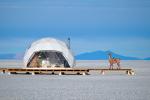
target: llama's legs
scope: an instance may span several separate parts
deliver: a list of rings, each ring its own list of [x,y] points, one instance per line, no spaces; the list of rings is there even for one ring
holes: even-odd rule
[[[110,64],[110,68],[108,69],[113,69],[113,64]]]
[[[117,63],[118,69],[121,69],[120,64],[121,63]]]
[[[109,66],[109,69],[111,69],[111,63]]]
[[[113,63],[112,65],[112,70],[113,68]]]
[[[112,65],[111,63],[109,69],[112,69]]]

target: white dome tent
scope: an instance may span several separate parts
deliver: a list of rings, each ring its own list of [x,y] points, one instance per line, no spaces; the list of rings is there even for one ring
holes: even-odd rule
[[[42,39],[41,39],[32,43],[30,48],[26,51],[24,58],[24,63],[25,67],[38,68],[57,67],[73,67],[74,65],[74,58],[70,50],[66,44],[66,43],[63,42],[59,40],[52,38],[44,38]]]

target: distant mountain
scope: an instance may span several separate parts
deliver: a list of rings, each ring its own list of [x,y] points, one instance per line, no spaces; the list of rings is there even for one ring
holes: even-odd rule
[[[0,54],[0,59],[14,59],[16,55],[17,54]]]
[[[110,53],[111,52],[113,57],[122,59],[123,60],[142,60],[140,58],[132,57],[131,57],[120,55],[110,51],[96,51],[92,52],[89,52],[80,54],[74,57],[78,60],[104,60],[108,59],[108,53]]]
[[[143,59],[142,59],[135,57],[130,57],[117,54],[111,51],[102,51],[98,50],[100,51],[89,52],[83,53],[75,56],[76,59],[79,60],[107,60],[108,58],[108,53],[110,53],[111,52],[113,57],[122,59],[123,60],[150,60],[150,57]],[[16,59],[20,60],[23,59],[24,53],[19,53],[17,54],[0,54],[0,59]]]
[[[24,54],[19,53],[21,54],[15,54],[11,53],[9,54],[0,54],[0,59],[22,59]]]
[[[143,60],[150,60],[150,57],[146,58]]]

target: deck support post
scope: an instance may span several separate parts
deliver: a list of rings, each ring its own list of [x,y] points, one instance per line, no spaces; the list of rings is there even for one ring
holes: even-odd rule
[[[126,74],[129,75],[129,71],[126,71]]]
[[[131,75],[131,71],[128,70],[126,73],[128,74],[126,75]]]
[[[103,75],[106,73],[102,70],[101,73]]]
[[[30,73],[33,75],[35,75],[35,73],[33,72]]]
[[[133,70],[133,75],[136,75],[134,71]]]
[[[59,75],[62,75],[62,72],[59,72]]]
[[[83,71],[82,75],[86,75],[85,71],[84,73]]]
[[[135,73],[132,69],[130,72],[130,75],[135,75]]]
[[[3,71],[0,73],[4,74],[5,72],[5,70],[1,70]]]
[[[52,75],[54,75],[54,72],[51,72]]]
[[[6,73],[9,75],[12,73],[8,72]]]

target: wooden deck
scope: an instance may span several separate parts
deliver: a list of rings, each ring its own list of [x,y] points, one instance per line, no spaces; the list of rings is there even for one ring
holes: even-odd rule
[[[99,68],[0,68],[0,72],[2,73],[13,74],[20,74],[18,73],[22,74],[20,73],[27,74],[33,74],[31,75],[40,74],[50,74],[50,75],[52,74],[61,75],[65,74],[66,75],[72,74],[77,75],[90,75],[88,74],[92,71],[95,71],[102,74],[103,76],[105,73],[106,72],[113,72],[111,71],[119,72],[123,72],[129,75],[135,75],[135,72],[131,69],[126,69],[128,68],[124,69],[115,69]]]
[[[124,72],[129,75],[135,75],[135,74],[134,70],[129,68],[115,69],[101,68],[92,68],[88,70],[93,71],[97,71],[101,72],[102,75],[106,74],[104,73],[107,72]]]

